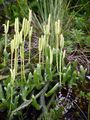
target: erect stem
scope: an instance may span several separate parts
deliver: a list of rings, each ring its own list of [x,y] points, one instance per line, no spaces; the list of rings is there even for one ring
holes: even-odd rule
[[[14,62],[15,74],[17,74],[17,70],[18,62],[18,56],[17,52],[18,54],[17,49],[15,49],[15,58]]]
[[[41,51],[39,51],[39,65],[41,62]]]
[[[5,33],[5,51],[4,51],[6,55],[7,42],[7,33]],[[6,56],[4,56],[4,65],[6,65]]]
[[[59,72],[60,80],[60,87],[61,85],[61,78],[62,66],[62,47],[60,50],[60,74]]]

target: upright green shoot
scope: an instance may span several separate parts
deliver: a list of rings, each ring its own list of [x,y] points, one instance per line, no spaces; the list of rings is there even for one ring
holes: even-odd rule
[[[8,42],[7,44],[8,40],[8,36],[9,26],[9,21],[7,21],[7,24],[4,24],[4,28],[5,38],[5,42],[4,55],[6,55],[7,53],[7,49],[6,51],[7,46]],[[4,56],[4,65],[6,65],[6,61],[7,63],[6,58],[6,57]]]
[[[56,61],[57,65],[56,63],[57,69],[58,72],[59,63],[58,62],[59,59],[58,56],[59,52],[58,54],[59,50],[59,44],[61,31],[61,25],[60,20],[59,20],[55,22],[55,29],[56,41]]]
[[[61,34],[60,37],[60,63],[59,64],[60,68],[59,72],[61,73],[59,73],[60,79],[60,87],[61,85],[62,80],[61,82],[62,77],[61,79],[62,71],[62,61],[63,59],[61,58],[65,56],[62,56],[63,54],[64,40],[63,34]]]

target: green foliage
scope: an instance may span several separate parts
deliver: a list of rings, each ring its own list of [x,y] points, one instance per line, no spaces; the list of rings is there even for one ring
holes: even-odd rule
[[[40,88],[42,83],[43,83],[43,81],[41,73],[41,66],[38,64],[37,63],[37,67],[34,71],[33,78],[35,83],[34,84],[38,90]]]
[[[82,16],[81,13],[75,15],[74,12],[71,14],[74,14],[73,23],[71,27],[71,29],[69,29],[68,12],[68,3],[64,0],[37,0],[39,1],[33,0],[29,1],[25,0],[19,0],[14,3],[16,4],[10,3],[9,3],[7,7],[5,2],[5,14],[9,16],[11,20],[14,20],[14,18],[19,16],[20,20],[21,21],[23,17],[23,23],[19,25],[19,21],[17,17],[15,20],[15,32],[13,36],[13,38],[10,42],[11,51],[10,56],[11,54],[11,59],[9,58],[9,54],[6,49],[8,45],[5,45],[4,57],[8,64],[8,61],[12,62],[11,63],[11,69],[9,64],[9,66],[11,74],[6,80],[2,82],[4,84],[0,84],[0,109],[5,110],[5,109],[9,110],[8,112],[8,116],[11,120],[14,116],[14,114],[18,116],[19,116],[18,112],[27,107],[31,104],[37,110],[42,110],[42,115],[41,120],[58,120],[62,119],[62,112],[65,111],[61,108],[57,110],[53,109],[51,109],[52,105],[52,99],[53,97],[53,101],[56,100],[57,93],[58,89],[62,90],[63,87],[68,86],[68,88],[75,88],[79,89],[80,84],[83,88],[86,83],[85,78],[86,69],[81,65],[79,70],[77,70],[77,65],[78,67],[77,61],[76,61],[66,64],[64,58],[65,58],[64,41],[63,32],[65,36],[65,47],[67,47],[67,51],[72,52],[70,51],[74,48],[73,46],[77,44],[89,46],[90,44],[90,37],[88,34],[86,37],[86,26],[85,17]],[[29,74],[25,71],[27,70],[26,66],[30,66],[24,61],[29,58],[26,57],[24,44],[26,43],[29,38],[29,33],[31,29],[32,25],[35,25],[38,24],[38,29],[43,31],[39,31],[40,38],[38,44],[38,57],[40,58],[37,58],[39,62],[34,65],[33,64],[33,69],[29,68]],[[38,14],[33,16],[28,19],[27,15],[29,10],[27,9],[30,7],[35,10],[35,12]],[[87,96],[87,99],[90,100],[90,94],[88,92]],[[21,65],[19,64],[18,63],[18,55],[20,58]],[[83,91],[81,91],[80,94],[85,97],[85,95]],[[32,65],[32,61],[28,64]],[[48,99],[48,104],[46,100],[46,99]],[[84,4],[82,1],[80,3]],[[42,34],[42,36],[40,32],[44,33]],[[44,98],[40,101],[40,100],[41,98]],[[30,49],[29,52],[31,52]]]
[[[0,0],[1,8],[2,6],[3,10],[2,12],[2,9],[0,9],[2,13],[1,16],[0,20],[3,20],[3,15],[7,17],[6,18],[11,20],[11,23],[13,23],[16,17],[19,17],[20,21],[23,17],[27,17],[28,11],[29,7],[30,8],[34,11],[37,12],[37,0],[27,0],[29,1],[25,0],[8,0],[10,1],[6,0]]]
[[[77,13],[77,10],[80,14],[84,15],[83,14],[86,16],[90,15],[89,14],[90,6],[90,1],[86,0],[82,1],[84,0],[77,0],[79,1],[75,0],[71,0],[71,6],[75,8],[74,9]]]
[[[81,30],[73,29],[71,32],[72,37],[71,35],[72,39],[72,40],[76,40],[74,42],[75,44],[78,43],[82,44],[85,38],[84,39],[84,34]]]
[[[2,4],[4,1],[5,0],[0,0],[0,4]]]
[[[56,109],[50,109],[50,111],[46,114],[42,115],[42,117],[37,120],[62,120],[62,109],[54,110]]]

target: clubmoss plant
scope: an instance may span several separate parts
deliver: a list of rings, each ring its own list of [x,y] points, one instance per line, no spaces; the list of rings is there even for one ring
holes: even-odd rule
[[[21,63],[21,78],[22,80],[25,79],[25,73],[24,68],[25,70],[24,65],[24,41],[22,41],[22,43],[20,47],[20,51]]]
[[[31,25],[32,17],[32,13],[30,9],[29,11],[29,18],[28,19],[30,20],[28,20],[25,18],[23,19],[22,28],[23,29],[19,30],[19,20],[17,17],[15,20],[15,26],[14,24],[15,34],[13,40],[11,42],[11,69],[13,69],[13,57],[14,59],[14,64],[15,72],[17,75],[18,61],[18,57],[19,53],[18,55],[19,52],[18,52],[20,49],[21,64],[21,78],[24,79],[25,79],[25,69],[24,56],[25,58],[24,52],[24,48],[25,40],[28,34],[29,36],[28,35],[29,41],[29,60],[28,60],[30,64],[30,56],[31,44],[31,40],[33,27]],[[5,50],[6,48],[6,43],[5,45]],[[15,56],[14,54],[15,52]],[[6,32],[7,34],[7,31]]]
[[[51,15],[49,13],[48,22],[47,24],[43,26],[44,35],[46,36],[46,46],[48,46],[49,42],[50,32],[51,20]]]
[[[19,19],[17,18],[15,19],[15,23],[14,27],[15,33],[18,33],[19,31]]]
[[[62,69],[65,65],[65,60],[66,50],[63,51],[62,60]]]
[[[42,46],[42,38],[43,37],[39,38],[39,47],[38,45],[39,53],[39,65],[41,62],[41,58]]]
[[[11,70],[13,69],[10,69],[11,75],[11,79],[10,84],[11,82],[10,86],[11,84],[11,105],[13,103],[13,99],[14,91],[14,87],[15,75],[15,69]],[[10,105],[10,109],[11,111],[11,107]]]
[[[46,45],[45,47],[46,43],[46,36],[44,35],[40,36],[42,37],[42,63],[46,62],[45,61],[45,51]]]
[[[31,43],[32,32],[33,28],[31,26],[32,16],[32,12],[33,11],[29,10],[29,18],[27,19],[29,19],[28,21],[25,17],[23,20],[22,27],[22,32],[24,37],[24,41],[23,39],[20,49],[21,61],[21,73],[22,73],[24,78],[22,79],[25,79],[25,70],[24,72],[25,68],[24,61],[24,55],[25,57],[24,52],[24,46],[25,40],[28,34],[29,34],[29,60],[28,60],[30,64],[30,57]],[[22,76],[22,75],[21,74],[21,76]]]
[[[24,37],[24,40],[22,40],[22,43],[20,47],[20,51],[21,63],[21,78],[24,79],[25,79],[25,72],[24,69],[25,71],[24,60],[24,55],[25,57],[24,52],[24,45],[25,39],[29,31],[29,23],[27,19],[25,18],[23,18],[22,28],[22,32]]]
[[[19,47],[22,43],[22,30],[19,34],[19,21],[17,17],[15,20],[15,34],[13,40],[11,42],[11,70],[10,68],[11,76],[11,82],[10,80],[11,86],[11,103],[13,103],[13,96],[15,91],[14,90],[14,89],[15,85],[14,87],[15,83],[14,85],[15,79],[16,74],[17,76],[18,62],[18,53]],[[14,66],[13,63],[13,57],[14,59]],[[15,56],[14,54],[15,52]]]
[[[22,25],[22,29],[24,37],[24,42],[25,40],[25,39],[27,36],[28,35],[30,26],[28,25],[30,25],[28,20],[25,18],[24,17]]]
[[[59,62],[58,58],[59,60],[58,56],[59,52],[58,54],[59,50],[59,44],[61,31],[61,27],[60,20],[59,20],[55,22],[55,29],[56,41],[56,60],[57,66],[57,70],[58,72],[59,65],[58,60]]]
[[[14,38],[11,42],[11,69],[13,69],[13,56],[15,47],[14,40]]]
[[[50,52],[50,70],[52,70],[52,66],[53,60],[53,49],[50,47],[49,46]]]
[[[14,96],[15,80],[15,76],[19,73],[17,73],[19,65],[18,64],[18,57],[20,54],[20,58],[21,66],[20,65],[21,73],[21,79],[18,84],[18,81],[16,81],[18,85],[20,88],[20,94],[21,99],[25,102],[26,106],[32,103],[33,106],[37,108],[35,109],[42,109],[39,105],[36,100],[36,97],[31,98],[30,102],[26,99],[30,98],[28,96],[30,94],[32,94],[31,91],[40,90],[44,87],[45,84],[53,83],[54,76],[56,75],[57,77],[60,76],[60,83],[57,79],[58,82],[48,91],[47,90],[50,88],[44,89],[47,91],[45,91],[43,90],[44,95],[42,95],[48,97],[52,95],[53,95],[60,86],[62,81],[61,79],[62,69],[62,61],[64,60],[65,56],[65,52],[63,52],[64,42],[64,38],[62,33],[61,32],[60,20],[56,21],[54,25],[55,29],[54,33],[55,37],[55,46],[52,46],[51,40],[50,38],[52,34],[51,29],[51,16],[50,14],[48,20],[47,24],[44,25],[44,32],[39,39],[38,47],[39,55],[39,62],[38,62],[36,67],[34,67],[33,72],[30,72],[28,80],[26,80],[25,71],[25,48],[24,48],[26,40],[27,39],[29,43],[29,53],[28,51],[29,57],[28,61],[30,65],[31,42],[32,32],[33,28],[31,24],[32,18],[31,11],[29,11],[29,19],[24,18],[23,20],[22,27],[20,30],[19,23],[19,21],[17,17],[15,20],[15,33],[14,37],[11,42],[11,70],[10,68],[11,76],[11,86],[12,84],[11,91],[11,104],[14,100]],[[42,94],[41,92],[39,93],[35,92],[36,95],[35,96]],[[14,111],[15,113],[19,110],[23,108],[21,107],[20,108]],[[55,68],[53,68],[53,63],[55,66]],[[55,69],[57,66],[57,72]],[[55,73],[56,71],[57,73],[57,74]],[[27,104],[28,101],[29,103]],[[22,107],[24,108],[25,106]],[[54,57],[55,55],[55,59]],[[44,71],[44,75],[43,73]]]
[[[5,25],[4,23],[4,28],[5,38],[5,42],[4,55],[4,65],[6,65],[6,61],[7,63],[6,58],[7,57],[5,57],[7,53],[7,50],[6,50],[8,43],[7,44],[8,40],[8,36],[9,26],[9,19]]]
[[[14,63],[15,73],[17,74],[18,61],[18,46],[19,48],[18,41],[18,34],[20,33],[17,33],[14,37],[14,47],[15,45],[14,49],[15,47],[15,52]]]
[[[19,19],[17,17],[15,20],[15,29],[14,42],[15,53],[14,62],[15,73],[17,74],[18,62],[18,52],[21,41],[22,37],[21,39],[22,36],[20,35],[22,35],[19,31]]]
[[[61,80],[62,68],[62,63],[63,59],[61,59],[65,56],[62,56],[63,54],[64,40],[63,34],[61,34],[60,37],[60,60],[59,64],[60,68],[60,75],[59,73],[60,79],[60,86],[61,84]]]
[[[30,56],[31,52],[31,41],[33,29],[33,27],[30,27],[29,36],[29,60],[28,61],[30,65],[30,60],[31,54]]]

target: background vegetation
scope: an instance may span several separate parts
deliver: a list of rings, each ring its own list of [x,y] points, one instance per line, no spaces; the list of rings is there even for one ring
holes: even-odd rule
[[[66,119],[75,120],[90,120],[90,11],[90,2],[87,0],[8,0],[0,0],[0,119],[3,120],[31,120],[62,120]]]

